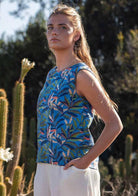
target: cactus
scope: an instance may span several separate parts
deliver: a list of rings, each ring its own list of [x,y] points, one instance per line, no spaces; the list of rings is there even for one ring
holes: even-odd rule
[[[6,93],[4,89],[0,89],[0,97],[2,97],[6,98],[7,97]]]
[[[27,143],[27,119],[25,116],[24,121],[23,130],[22,143],[21,152],[21,156],[20,160],[21,162],[25,162],[26,161],[26,157]]]
[[[6,142],[6,136],[7,126],[7,122],[8,106],[8,102],[6,98],[0,97],[0,146],[3,148],[5,148]]]
[[[6,196],[6,194],[9,196],[9,194],[12,196],[17,194],[20,184],[22,180],[23,170],[21,167],[17,166],[18,165],[21,153],[22,139],[23,128],[24,118],[24,99],[25,87],[23,82],[25,77],[29,70],[33,68],[34,66],[34,62],[32,63],[27,59],[23,59],[22,62],[21,74],[19,80],[20,81],[17,81],[13,90],[13,117],[12,128],[11,149],[12,151],[14,156],[13,160],[9,162],[6,169],[5,176],[7,176],[4,180],[3,175],[4,168],[3,170],[2,160],[1,162],[0,160],[0,167],[1,165],[0,172],[0,196]],[[6,93],[4,89],[0,89],[0,147],[5,148],[6,144],[6,139],[7,123],[8,103],[8,102],[6,98]],[[31,190],[30,194],[34,193]]]
[[[0,147],[5,148],[6,144],[6,138],[7,128],[7,124],[8,108],[8,102],[6,98],[2,97],[0,97]],[[4,161],[0,160],[0,179],[1,177],[0,181],[3,182],[3,175],[2,170],[3,162]]]
[[[22,138],[23,126],[24,108],[24,96],[25,88],[24,83],[20,83],[17,81],[15,86],[14,88],[13,95],[14,93],[13,100],[13,118],[12,135],[12,144],[11,149],[13,152],[14,156],[13,160],[8,163],[6,171],[6,176],[9,176],[12,181],[13,175],[13,174],[15,166],[17,166],[19,161],[21,150]]]
[[[122,179],[125,175],[125,169],[124,160],[123,159],[119,159],[119,172],[121,178],[122,176]]]
[[[133,138],[132,135],[127,135],[126,137],[125,152],[125,163],[126,173],[126,177],[130,177],[131,175],[131,169],[132,161],[131,157],[132,151]]]
[[[17,166],[16,167],[14,171],[13,182],[13,184],[11,188],[10,196],[16,196],[21,183],[23,175],[23,171],[21,167]]]
[[[2,163],[2,160],[1,162],[0,175],[0,182],[4,182],[3,170],[4,170]]]
[[[9,176],[12,181],[15,165],[16,166],[17,166],[19,162],[21,152],[22,138],[23,129],[24,115],[24,100],[25,86],[23,82],[25,77],[29,70],[30,70],[34,67],[35,63],[32,63],[25,58],[22,61],[21,74],[19,80],[20,81],[17,81],[13,91],[13,114],[12,139],[12,145],[11,149],[13,152],[14,156],[13,160],[8,163],[6,170],[6,176]]]
[[[11,182],[9,177],[6,177],[4,181],[5,185],[6,185],[7,195],[8,195],[11,189],[12,183],[13,182]]]
[[[3,182],[3,173],[1,171],[0,176],[0,182]]]
[[[4,183],[0,182],[0,196],[6,196],[6,185]]]

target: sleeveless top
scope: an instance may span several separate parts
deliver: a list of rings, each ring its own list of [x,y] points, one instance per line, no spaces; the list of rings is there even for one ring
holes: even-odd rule
[[[93,116],[92,107],[85,97],[78,95],[75,87],[76,77],[77,74],[80,70],[85,69],[89,71],[93,74],[92,70],[84,63],[77,63],[61,71],[57,72],[57,66],[53,67],[48,73],[43,87],[38,97],[37,106],[37,157],[36,162],[40,162],[53,164],[63,166],[67,163],[73,159],[84,156],[92,147],[94,145],[94,141],[89,128],[93,120],[94,114]],[[94,161],[92,161],[89,167],[94,169],[98,169],[99,156]]]

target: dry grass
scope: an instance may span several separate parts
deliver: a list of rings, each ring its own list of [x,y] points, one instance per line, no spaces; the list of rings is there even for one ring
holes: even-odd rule
[[[104,180],[106,179],[101,180],[101,196],[138,196],[138,183],[135,182],[137,181],[132,181],[131,179],[131,182],[128,178],[128,180],[120,178],[121,177],[117,177],[115,178],[114,178],[109,181],[110,180]]]

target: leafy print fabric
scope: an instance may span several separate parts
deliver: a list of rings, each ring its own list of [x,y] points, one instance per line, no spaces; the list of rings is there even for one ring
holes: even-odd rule
[[[80,157],[84,156],[92,147],[94,145],[94,141],[89,129],[93,119],[92,107],[85,97],[78,95],[75,87],[76,77],[77,73],[82,69],[88,70],[93,74],[92,70],[84,63],[78,63],[67,68],[61,71],[57,72],[57,65],[48,72],[45,83],[39,95],[37,103],[37,158],[36,162],[40,162],[54,164],[63,166],[71,160]],[[99,156],[93,161],[92,161],[89,167],[91,168],[98,169],[98,164]]]

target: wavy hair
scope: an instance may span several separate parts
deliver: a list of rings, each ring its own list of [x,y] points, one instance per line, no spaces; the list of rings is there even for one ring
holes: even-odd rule
[[[117,111],[118,107],[117,104],[111,100],[108,94],[104,88],[101,81],[99,74],[96,68],[93,63],[90,53],[90,49],[86,39],[85,32],[82,22],[81,17],[79,14],[73,7],[65,5],[66,4],[58,4],[53,10],[49,17],[49,18],[54,15],[61,14],[68,16],[73,25],[74,29],[79,31],[80,33],[80,38],[75,42],[74,47],[74,52],[77,57],[83,62],[90,67],[90,68],[99,82],[105,94],[105,95],[109,101],[109,102]],[[100,116],[96,113],[94,114],[98,117]]]

